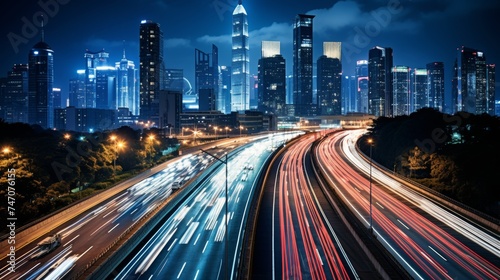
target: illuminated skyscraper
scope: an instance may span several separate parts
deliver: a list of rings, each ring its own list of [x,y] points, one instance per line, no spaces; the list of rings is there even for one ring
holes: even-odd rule
[[[357,94],[356,98],[357,102],[357,107],[356,111],[363,113],[368,113],[368,60],[358,60],[356,66],[356,82]]]
[[[392,73],[393,81],[392,79],[393,90],[393,94],[392,101],[393,99],[392,108],[393,116],[410,115],[410,71],[409,67],[405,66],[394,66],[392,69]]]
[[[97,68],[100,67],[108,66],[107,61],[109,57],[109,53],[105,52],[104,50],[93,52],[86,50],[84,56],[86,60],[85,71],[85,108],[97,108]]]
[[[54,64],[53,51],[48,44],[44,42],[42,30],[42,40],[33,46],[29,53],[28,60],[28,122],[31,124],[37,124],[44,128],[53,128],[54,112],[52,94],[54,75]]]
[[[317,65],[317,96],[318,114],[323,115],[339,115],[342,113],[341,106],[342,72],[342,65],[340,59],[341,55],[340,50],[340,42],[324,42],[323,47],[323,55],[318,58]]]
[[[411,70],[411,80],[410,84],[411,84],[410,100],[411,106],[410,113],[416,111],[425,107],[429,107],[428,86],[427,69],[422,69],[416,68]]]
[[[293,101],[295,112],[295,116],[311,116],[315,114],[313,103],[313,21],[314,15],[298,14],[295,19],[293,34]]]
[[[21,122],[28,123],[28,64],[15,64],[12,69],[8,74],[6,84],[4,99],[4,104],[2,107],[3,113],[3,119],[7,122]]]
[[[495,79],[496,69],[495,64],[489,64],[491,65],[487,65],[487,99],[488,97],[487,106],[487,113],[493,116],[496,112],[495,107],[495,99],[496,89],[495,84],[496,80]]]
[[[238,111],[250,109],[250,88],[249,65],[249,54],[248,27],[247,14],[245,9],[242,5],[242,1],[240,0],[233,12],[232,31],[232,65],[231,90],[232,88],[231,97],[231,111]]]
[[[460,111],[463,111],[475,114],[488,113],[487,86],[486,59],[484,54],[482,51],[461,46],[463,47],[457,49],[457,55],[454,67],[454,76],[452,82],[452,102],[454,106],[453,113]]]
[[[116,99],[117,108],[128,108],[130,112],[134,115],[139,115],[139,90],[138,69],[135,69],[135,65],[133,61],[129,60],[125,57],[125,49],[121,61],[115,63],[116,72],[116,76],[117,100]]]
[[[163,66],[163,35],[159,24],[149,20],[142,20],[140,26],[140,49],[139,53],[140,65],[139,69],[140,81],[140,119],[145,121],[149,120],[158,124],[159,106],[159,92],[161,88],[161,82]]]
[[[218,70],[219,72],[218,63],[218,48],[214,45],[212,45],[212,54],[206,53],[198,49],[195,49],[195,91],[198,95],[198,107],[200,111],[212,111],[216,109],[217,99],[218,95],[219,77]]]
[[[258,66],[258,110],[266,113],[280,115],[284,115],[285,111],[286,93],[286,67],[285,60],[280,53],[280,41],[262,41],[262,57],[259,61]]]
[[[368,109],[369,113],[377,117],[381,116],[392,117],[391,109],[393,92],[392,87],[392,74],[391,70],[393,66],[393,52],[391,48],[384,48],[376,46],[369,51],[368,72]]]
[[[427,81],[428,87],[427,85],[428,94],[427,92],[428,102],[427,107],[434,108],[444,113],[444,94],[445,90],[444,81],[444,62],[431,62],[433,63],[428,63],[426,67],[427,71]]]
[[[116,80],[117,68],[110,66],[100,66],[96,68],[96,108],[101,109],[111,109],[116,110],[117,108],[116,97],[117,93]]]
[[[232,71],[230,66],[221,65],[219,73],[220,73],[219,97],[217,101],[217,110],[218,110],[225,114],[231,114],[231,75]]]

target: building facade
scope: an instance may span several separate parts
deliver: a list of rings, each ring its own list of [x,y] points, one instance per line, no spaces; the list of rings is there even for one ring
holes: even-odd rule
[[[317,63],[317,97],[318,115],[340,115],[342,112],[342,96],[341,92],[342,88],[342,70],[340,46],[340,42],[324,42],[323,47],[323,55],[318,58]]]
[[[206,53],[198,49],[195,49],[195,91],[198,96],[198,109],[201,111],[205,111],[216,110],[217,100],[219,88],[219,78],[218,55],[218,48],[214,45],[212,45],[212,53]]]
[[[103,50],[95,52],[93,52],[86,50],[84,57],[86,61],[85,66],[85,103],[84,108],[97,108],[97,67],[104,67],[108,66],[108,62],[109,54]]]
[[[293,28],[293,104],[295,116],[312,116],[316,113],[313,104],[313,21],[314,15],[300,14],[296,16]]]
[[[415,68],[411,70],[411,79],[410,83],[411,87],[410,95],[411,99],[410,101],[411,105],[410,112],[414,112],[425,107],[429,107],[428,86],[427,69]]]
[[[454,74],[452,82],[452,93],[453,113],[461,111],[477,114],[488,113],[488,106],[491,106],[488,100],[487,75],[487,68],[485,55],[482,51],[462,46],[463,47],[457,49],[457,55],[454,67]]]
[[[427,92],[428,102],[427,106],[431,108],[435,108],[441,112],[444,112],[444,96],[445,92],[444,71],[444,62],[431,62],[426,65],[427,75],[427,86],[428,94]]]
[[[410,68],[406,66],[394,66],[392,69],[392,78],[393,76],[392,84],[393,88],[392,101],[392,116],[410,115]]]
[[[128,108],[132,115],[136,116],[139,115],[139,84],[138,69],[136,69],[133,61],[127,59],[124,50],[122,59],[118,62],[115,63],[116,73],[116,104],[117,108]]]
[[[267,114],[284,115],[286,102],[286,65],[285,60],[280,53],[280,41],[262,41],[262,56],[258,63],[258,110]]]
[[[368,70],[368,106],[369,114],[373,115],[377,117],[381,116],[392,117],[392,103],[393,105],[392,96],[393,98],[392,81],[393,53],[392,48],[385,48],[377,46],[373,48],[369,51]]]
[[[231,85],[231,111],[249,110],[250,106],[250,84],[249,61],[249,42],[247,13],[240,0],[233,12],[232,29],[232,63],[231,70],[232,68]]]
[[[54,52],[47,43],[44,42],[42,36],[42,40],[36,44],[34,46],[30,51],[28,57],[28,123],[39,125],[44,128],[52,128],[54,124],[54,112],[52,94],[54,75]]]
[[[139,44],[139,58],[140,62],[139,71],[140,78],[139,79],[140,84],[139,88],[140,98],[140,119],[144,121],[151,121],[157,124],[158,122],[159,110],[159,92],[161,88],[161,82],[163,66],[163,35],[159,24],[149,20],[143,20],[140,25]]]
[[[3,96],[3,104],[2,108],[3,114],[3,119],[7,122],[12,122],[10,123],[19,122],[28,123],[28,64],[15,64],[10,72],[9,70],[6,80],[5,92]]]
[[[356,63],[356,71],[355,75],[356,77],[357,105],[356,112],[364,113],[368,113],[368,60],[358,60]]]

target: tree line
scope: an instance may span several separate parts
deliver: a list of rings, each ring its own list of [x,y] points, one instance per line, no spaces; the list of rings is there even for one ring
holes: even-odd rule
[[[124,126],[112,131],[89,133],[69,132],[44,129],[38,126],[21,123],[7,123],[0,119],[0,187],[0,197],[4,198],[5,203],[0,203],[0,219],[6,220],[7,214],[7,169],[15,169],[15,194],[16,215],[19,227],[83,198],[109,187],[154,165],[167,160],[174,155],[162,155],[161,151],[176,144],[176,139],[160,137],[160,131],[154,128],[141,131]]]
[[[423,108],[412,114],[390,118],[382,117],[375,119],[367,134],[360,139],[359,144],[365,154],[369,154],[368,138],[373,138],[372,154],[373,160],[401,175],[408,177],[417,182],[471,207],[500,219],[500,190],[496,172],[500,171],[498,161],[500,157],[500,121],[499,117],[486,114],[477,115],[464,112],[459,112],[453,115],[445,114],[430,108]]]

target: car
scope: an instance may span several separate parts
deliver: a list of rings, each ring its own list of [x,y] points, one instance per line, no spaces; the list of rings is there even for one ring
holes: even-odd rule
[[[241,177],[241,181],[246,181],[248,176],[248,173],[247,172],[243,172]]]

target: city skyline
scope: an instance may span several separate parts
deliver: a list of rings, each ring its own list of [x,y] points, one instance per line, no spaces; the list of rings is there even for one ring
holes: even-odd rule
[[[302,3],[298,1],[287,5],[282,2],[265,3],[260,1],[242,2],[248,12],[250,51],[250,75],[257,74],[257,62],[260,57],[260,45],[263,40],[281,41],[283,58],[292,62],[293,18],[300,13],[315,14],[313,62],[322,54],[321,48],[324,41],[342,41],[342,62],[345,75],[353,75],[357,59],[368,59],[368,50],[375,46],[389,47],[394,50],[394,65],[405,65],[411,68],[424,68],[426,64],[435,61],[444,61],[446,94],[450,95],[452,70],[457,48],[464,46],[481,50],[485,53],[488,64],[497,64],[500,60],[495,48],[492,25],[487,24],[488,15],[493,15],[500,10],[500,4],[484,1],[470,3],[463,1],[397,1],[391,0],[365,4],[355,1],[331,1],[327,3]],[[183,69],[187,80],[194,81],[194,64],[192,53],[195,48],[208,49],[213,43],[219,47],[219,65],[231,65],[231,29],[232,13],[238,1],[225,0],[177,2],[150,1],[143,5],[128,0],[119,6],[103,3],[97,11],[86,12],[93,2],[53,0],[45,6],[34,3],[9,5],[2,27],[2,64],[0,76],[6,76],[15,63],[27,63],[28,52],[41,38],[41,28],[36,27],[37,16],[46,13],[45,40],[54,51],[54,86],[62,89],[65,98],[68,92],[69,79],[76,77],[76,70],[84,68],[84,50],[98,51],[104,49],[110,54],[110,64],[120,61],[124,48],[128,59],[139,64],[139,28],[141,20],[149,19],[160,23],[164,36],[164,59],[166,68]],[[292,63],[287,63],[287,75],[291,74]],[[469,11],[475,11],[479,16],[471,17]],[[30,25],[37,30],[29,30]]]

